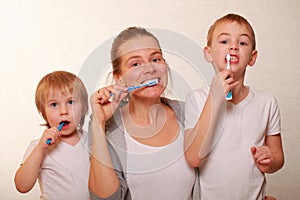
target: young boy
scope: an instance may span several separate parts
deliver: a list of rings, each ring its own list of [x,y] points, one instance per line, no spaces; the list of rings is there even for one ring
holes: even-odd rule
[[[212,90],[212,85],[209,91],[199,89],[188,95],[186,102],[186,129],[185,133],[187,150],[185,154],[187,161],[194,167],[200,166],[201,200],[215,200],[222,199],[238,200],[245,199],[250,200],[266,198],[265,193],[265,173],[273,173],[282,168],[284,161],[280,131],[280,114],[276,100],[269,94],[253,90],[244,84],[246,68],[255,64],[257,53],[255,46],[255,37],[253,29],[246,19],[236,14],[228,14],[215,22],[209,29],[207,39],[207,45],[204,49],[205,60],[211,63],[219,73],[216,77],[218,77],[222,90],[218,87]],[[228,91],[232,90],[232,100],[226,102],[225,97]],[[227,63],[226,54],[230,54],[230,61],[231,69],[226,69]],[[206,118],[206,123],[200,120]],[[221,108],[223,104],[225,109]]]
[[[71,73],[63,71],[55,71],[42,78],[37,87],[35,97],[36,106],[46,122],[45,126],[47,127],[40,139],[33,140],[30,144],[24,156],[24,161],[16,173],[15,178],[15,184],[18,191],[22,193],[28,192],[33,188],[38,178],[41,192],[41,199],[52,199],[59,200],[72,199],[85,200],[90,199],[88,190],[89,164],[88,140],[86,132],[81,129],[84,122],[84,118],[88,110],[88,97],[86,89],[82,81],[75,75]]]

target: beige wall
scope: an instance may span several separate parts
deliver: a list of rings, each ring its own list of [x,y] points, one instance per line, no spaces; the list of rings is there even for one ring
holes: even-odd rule
[[[277,0],[269,1],[254,0],[250,1],[232,0],[192,0],[188,1],[170,0],[162,0],[142,1],[138,0],[118,1],[114,0],[66,1],[34,1],[0,0],[0,71],[1,119],[2,129],[0,135],[0,199],[38,199],[39,192],[37,186],[30,193],[23,195],[18,193],[14,188],[13,179],[14,173],[21,161],[24,152],[30,140],[40,136],[42,128],[38,126],[42,121],[36,110],[34,103],[34,91],[38,82],[46,73],[59,69],[79,73],[82,65],[90,53],[103,42],[125,28],[131,25],[139,25],[145,27],[169,29],[185,35],[195,41],[202,47],[205,43],[205,38],[208,27],[217,18],[229,12],[236,12],[246,17],[254,27],[257,37],[259,57],[255,66],[248,70],[247,83],[255,89],[270,91],[277,97],[281,111],[282,119],[282,132],[286,162],[284,168],[275,174],[268,176],[268,193],[274,195],[279,199],[292,200],[300,198],[299,144],[300,140],[300,108],[298,104],[300,99],[300,73],[299,58],[300,30],[299,15],[300,1],[294,0],[281,1]]]

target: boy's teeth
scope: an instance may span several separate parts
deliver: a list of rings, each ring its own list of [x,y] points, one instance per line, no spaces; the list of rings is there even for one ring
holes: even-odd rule
[[[230,59],[230,61],[237,61],[237,57],[233,56],[231,56]]]

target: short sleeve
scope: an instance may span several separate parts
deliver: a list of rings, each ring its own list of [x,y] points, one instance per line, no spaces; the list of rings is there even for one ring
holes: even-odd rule
[[[185,129],[191,129],[194,127],[198,120],[205,104],[208,94],[208,88],[204,88],[196,90],[195,90],[189,93],[186,98],[185,113]]]
[[[38,139],[31,141],[26,150],[24,155],[22,163],[24,162],[31,153],[33,150],[37,145],[39,141]]]
[[[277,100],[272,96],[271,104],[270,105],[269,116],[267,130],[267,135],[275,135],[280,133],[281,131],[281,120],[279,108]]]

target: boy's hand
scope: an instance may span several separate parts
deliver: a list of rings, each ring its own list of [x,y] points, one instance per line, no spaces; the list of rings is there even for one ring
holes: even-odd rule
[[[273,162],[274,161],[273,156],[271,150],[268,146],[263,146],[259,147],[251,147],[251,152],[256,165],[260,170],[260,171],[264,173],[271,169],[271,165]]]
[[[41,136],[39,143],[39,146],[46,150],[47,149],[51,146],[53,146],[52,144],[58,143],[57,142],[60,135],[59,136],[59,132],[58,129],[55,127],[51,127],[53,128],[47,129],[43,132],[42,138]],[[45,142],[49,139],[51,139],[51,143],[49,145]]]
[[[233,73],[229,70],[226,69],[216,74],[213,79],[211,85],[211,92],[213,96],[219,96],[216,94],[221,94],[221,92],[223,96],[227,96],[225,95],[236,86],[240,83],[239,82],[234,80],[233,75]]]

